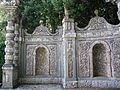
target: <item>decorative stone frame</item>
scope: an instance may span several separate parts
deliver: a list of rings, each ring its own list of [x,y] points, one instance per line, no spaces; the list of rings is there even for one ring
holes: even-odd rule
[[[93,68],[94,70],[93,65],[93,54],[92,56],[93,52],[93,47],[97,44],[103,44],[103,45],[106,49],[106,51],[107,59],[109,67],[109,72],[108,70],[109,74],[108,77],[112,77],[112,73],[111,60],[112,62],[111,58],[112,60],[111,55],[111,51],[110,47],[108,43],[104,41],[95,41],[90,47],[89,53],[90,61],[90,69],[89,67],[90,71],[90,77],[93,77]]]
[[[36,76],[36,50],[41,47],[45,48],[47,52],[47,57],[50,62],[49,57],[49,51],[47,46],[40,44],[42,45],[38,45],[35,49],[33,54],[34,60],[34,62],[33,67],[34,65],[33,70],[33,75]],[[49,68],[50,70],[50,65]]]

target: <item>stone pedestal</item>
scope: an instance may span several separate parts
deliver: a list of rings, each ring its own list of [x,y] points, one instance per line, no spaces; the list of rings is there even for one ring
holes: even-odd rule
[[[63,58],[64,56],[64,72],[63,87],[66,88],[75,88],[77,87],[76,72],[76,66],[75,51],[75,42],[76,34],[74,28],[74,21],[73,19],[65,18],[63,20],[63,44],[64,48],[63,52],[64,50],[63,54],[64,52]]]
[[[3,77],[2,88],[9,89],[11,89],[15,87],[17,83],[17,79],[16,81],[17,77],[17,67],[16,69],[13,65],[7,64],[5,64],[5,66],[4,64],[2,68],[3,72]]]

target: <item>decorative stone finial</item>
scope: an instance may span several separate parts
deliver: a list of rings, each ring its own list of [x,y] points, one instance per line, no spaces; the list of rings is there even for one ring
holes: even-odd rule
[[[41,25],[43,25],[43,20],[40,20],[39,23]]]
[[[98,11],[97,8],[94,12],[97,17],[98,15]]]
[[[68,10],[65,6],[64,8],[65,18],[69,18],[69,15]]]

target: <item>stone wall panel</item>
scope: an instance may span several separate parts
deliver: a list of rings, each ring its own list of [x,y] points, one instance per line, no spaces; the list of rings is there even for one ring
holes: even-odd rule
[[[82,78],[89,77],[90,77],[90,73],[89,69],[90,65],[89,62],[90,64],[89,59],[89,50],[91,42],[83,41],[79,41],[78,48],[79,46],[79,50],[77,51],[79,56],[79,60],[77,61],[79,61],[78,70],[79,74],[78,72],[78,77],[80,78],[84,77]]]

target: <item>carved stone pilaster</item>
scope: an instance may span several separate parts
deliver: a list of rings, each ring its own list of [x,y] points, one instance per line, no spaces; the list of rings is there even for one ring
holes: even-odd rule
[[[13,63],[16,67],[17,65],[18,58],[19,50],[19,31],[18,33],[19,25],[17,24],[15,24],[15,30],[14,35],[15,33],[14,42],[15,42],[14,47],[14,59]]]
[[[77,87],[76,74],[76,66],[75,51],[75,40],[76,34],[74,28],[74,21],[73,19],[65,18],[63,20],[63,41],[64,51],[63,49],[64,53],[63,51],[64,55],[63,53],[64,61],[64,72],[63,87],[66,88],[73,88]]]

